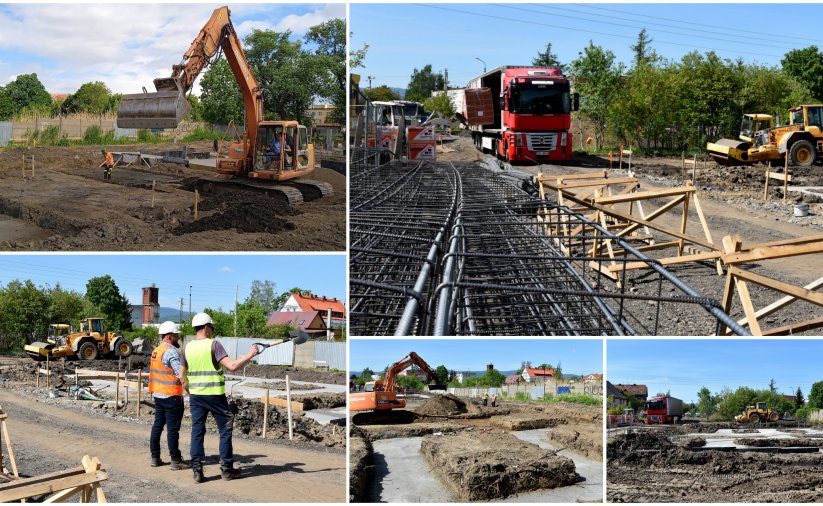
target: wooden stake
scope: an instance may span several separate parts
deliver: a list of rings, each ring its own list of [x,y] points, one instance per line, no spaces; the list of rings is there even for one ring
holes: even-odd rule
[[[786,159],[784,173],[784,202],[788,201],[787,200],[788,194],[787,196],[788,191],[787,191],[789,175],[789,156],[787,152],[785,159]]]
[[[287,403],[288,403],[287,407],[288,423],[289,435],[289,439],[292,440],[293,438],[293,429],[292,412],[290,390],[290,382],[289,377],[290,376],[286,375],[286,387]]]
[[[769,161],[767,166],[766,175],[765,187],[764,194],[764,201],[768,200],[768,192],[769,184],[771,173],[771,162]]]
[[[119,372],[115,377],[115,411],[118,409],[119,405]]]
[[[267,433],[268,418],[269,406],[269,400],[270,390],[266,388],[266,394],[264,400],[264,408],[263,427],[262,436],[265,440]]]
[[[46,362],[47,388],[50,388],[50,360],[48,354],[46,357]]]
[[[694,183],[696,183],[696,173],[697,165],[696,161],[697,159],[696,155],[694,155],[693,162],[692,181]]]
[[[34,179],[34,170],[35,164],[34,157],[32,154],[31,163],[32,163],[31,166],[32,179]]]
[[[141,393],[142,395],[142,367],[138,371],[138,377],[137,400],[137,409],[136,413],[138,418],[140,417]]]
[[[151,208],[154,208],[155,206],[155,196],[156,180],[153,180],[152,185],[152,191],[151,204]]]
[[[194,196],[194,220],[198,220],[198,211],[199,195],[199,191],[195,189]]]

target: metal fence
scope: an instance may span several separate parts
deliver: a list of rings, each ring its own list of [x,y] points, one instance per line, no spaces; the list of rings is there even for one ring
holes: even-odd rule
[[[346,343],[336,342],[310,341],[314,351],[313,361],[324,361],[330,369],[346,370]],[[288,342],[268,348],[255,358],[255,362],[261,365],[295,366],[295,346],[293,342]],[[223,346],[231,359],[235,359],[248,353],[253,343],[264,342],[266,340],[237,337],[218,337],[216,338]],[[182,346],[193,338],[193,336],[188,336],[182,339]]]
[[[7,146],[12,139],[13,133],[13,124],[10,122],[0,122],[0,147]]]
[[[547,394],[551,396],[570,394],[583,395],[603,399],[603,383],[587,383],[577,382],[551,381],[547,383],[531,383],[505,384],[500,387],[480,388],[449,388],[448,392],[459,397],[468,398],[481,398],[487,391],[490,396],[496,394],[503,397],[513,398],[520,394],[534,400],[544,398]]]
[[[328,342],[316,341],[314,344],[315,361],[326,363],[330,369],[346,370],[346,343],[334,342]]]

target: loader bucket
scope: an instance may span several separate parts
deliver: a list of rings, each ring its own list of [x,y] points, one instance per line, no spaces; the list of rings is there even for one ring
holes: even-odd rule
[[[122,128],[136,128],[140,129],[161,128],[175,128],[190,111],[191,107],[182,89],[174,78],[159,78],[154,80],[156,92],[122,95],[117,115],[117,127]]]

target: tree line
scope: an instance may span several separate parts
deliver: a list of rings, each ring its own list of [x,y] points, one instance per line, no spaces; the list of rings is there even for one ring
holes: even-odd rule
[[[82,318],[101,316],[105,318],[107,331],[122,332],[124,336],[130,339],[141,337],[153,342],[158,338],[156,327],[135,328],[131,315],[131,306],[128,299],[111,276],[105,275],[89,279],[84,293],[65,289],[58,283],[53,287],[48,284],[38,286],[30,280],[13,280],[0,287],[0,352],[18,353],[23,351],[24,344],[46,340],[49,324],[62,323],[71,324],[76,330]],[[287,337],[294,328],[286,324],[268,325],[269,315],[283,306],[292,293],[310,295],[311,291],[296,287],[281,293],[276,293],[276,283],[269,281],[254,280],[247,298],[237,306],[235,331],[235,311],[218,308],[205,308],[215,322],[215,335],[274,339]],[[194,331],[188,317],[180,326],[181,335],[193,335]]]
[[[746,407],[754,405],[758,402],[766,402],[768,408],[774,409],[783,414],[788,413],[799,419],[806,419],[810,412],[823,409],[823,381],[816,382],[812,385],[807,399],[805,398],[801,388],[797,388],[793,396],[788,396],[777,392],[775,381],[771,380],[768,389],[754,389],[746,386],[742,386],[733,391],[727,387],[714,394],[705,385],[697,393],[698,403],[693,407],[707,418],[711,417],[722,420],[731,420],[744,411]]]
[[[309,28],[303,40],[291,40],[292,31],[253,30],[244,40],[244,49],[253,73],[263,92],[266,119],[297,120],[302,124],[312,124],[306,113],[315,99],[325,100],[335,106],[333,120],[341,123],[345,120],[346,48],[345,20],[334,19]],[[0,121],[10,120],[14,117],[35,115],[52,117],[77,113],[100,115],[117,112],[122,94],[112,92],[105,83],[98,81],[85,83],[63,100],[54,100],[34,73],[17,76],[12,82],[0,88]],[[243,101],[237,84],[225,58],[221,56],[209,66],[202,76],[200,97],[191,94],[187,97],[193,109],[188,119],[226,125],[231,121],[240,125],[244,123]],[[304,44],[312,45],[314,49],[307,49]]]

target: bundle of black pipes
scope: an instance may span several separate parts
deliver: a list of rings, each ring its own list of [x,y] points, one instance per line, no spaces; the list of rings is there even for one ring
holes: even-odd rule
[[[716,332],[720,321],[739,334],[747,333],[719,308],[719,302],[701,296],[663,267],[602,226],[567,208],[534,197],[512,182],[512,178],[482,162],[395,162],[353,174],[351,189],[351,331],[353,335],[520,335],[658,335],[663,327],[668,334],[693,334],[696,321],[702,334]],[[618,263],[646,262],[650,267],[630,281],[623,270],[619,284],[599,274],[613,259],[594,255],[606,242],[621,253]],[[672,314],[689,314],[690,327],[681,332],[668,321]]]

